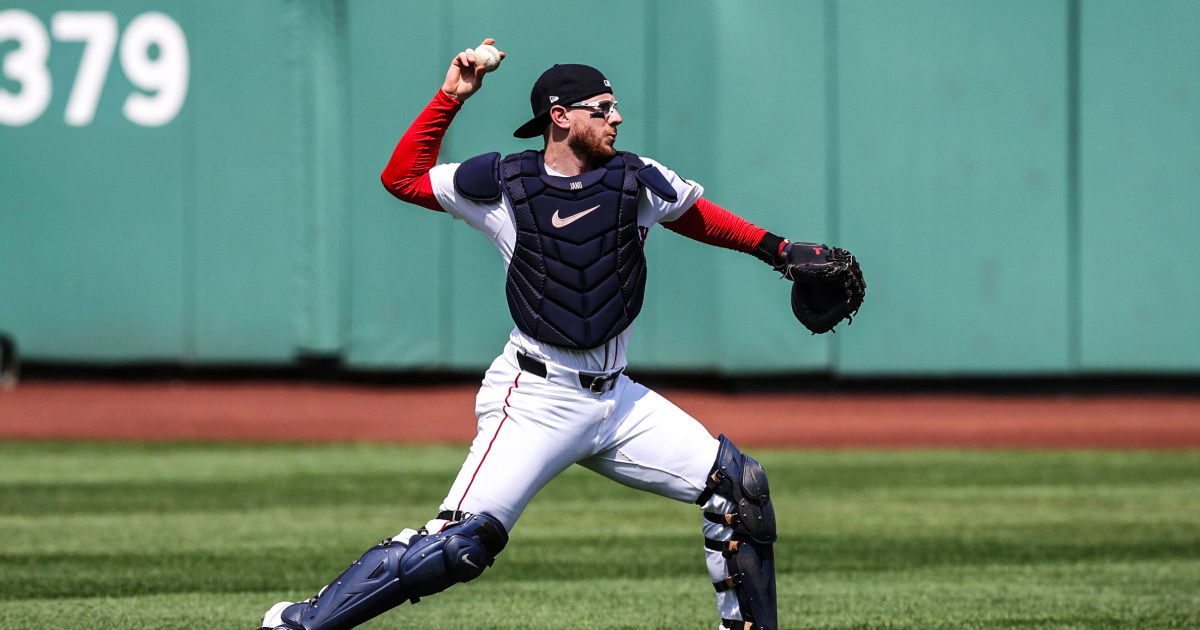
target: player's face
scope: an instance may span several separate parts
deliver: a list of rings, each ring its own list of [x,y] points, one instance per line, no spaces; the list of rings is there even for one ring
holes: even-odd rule
[[[616,155],[615,143],[617,135],[617,127],[623,120],[615,106],[610,106],[605,103],[616,103],[612,94],[603,94],[587,99],[587,102],[601,104],[597,106],[571,108],[569,112],[573,120],[567,141],[570,148],[587,156],[595,163],[606,162]]]

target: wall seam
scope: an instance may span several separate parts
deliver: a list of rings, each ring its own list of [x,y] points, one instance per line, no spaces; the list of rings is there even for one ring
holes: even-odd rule
[[[440,272],[443,285],[438,292],[439,308],[437,343],[439,358],[432,362],[436,367],[442,368],[449,367],[454,364],[454,308],[453,301],[455,270],[455,258],[452,254],[453,244],[452,221],[441,221],[438,230]],[[438,12],[441,58],[449,61],[460,51],[453,46],[454,34],[452,15],[455,2],[440,2],[438,6]],[[446,132],[442,146],[454,146],[453,138],[455,131],[453,124]]]
[[[1067,367],[1068,373],[1077,374],[1082,371],[1082,267],[1080,163],[1080,120],[1081,12],[1081,0],[1068,0],[1067,11],[1067,167],[1067,272],[1068,296]]]
[[[198,205],[197,196],[197,128],[199,117],[197,113],[197,99],[193,97],[190,104],[185,103],[188,113],[187,119],[181,121],[183,175],[181,182],[183,236],[182,249],[182,290],[183,328],[182,350],[184,362],[193,362],[198,359],[199,345],[199,243]],[[181,6],[188,30],[195,26],[194,4],[189,3]]]
[[[837,0],[826,0],[824,7],[825,66],[825,121],[826,221],[829,243],[836,247],[842,240],[840,214],[840,182],[839,89]],[[841,373],[841,340],[832,336],[828,342],[828,371],[835,375]]]

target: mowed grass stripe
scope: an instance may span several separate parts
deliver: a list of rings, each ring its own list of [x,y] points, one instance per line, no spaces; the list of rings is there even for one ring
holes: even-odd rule
[[[302,593],[322,584],[364,549],[341,542],[336,547],[318,548],[301,547],[271,548],[222,553],[198,552],[180,548],[151,553],[123,553],[5,554],[0,557],[0,600],[92,597],[195,592],[224,593],[286,589]],[[1105,564],[1200,558],[1200,545],[1194,541],[1174,544],[1081,544],[1044,542],[1025,545],[951,541],[931,538],[922,540],[805,540],[780,544],[776,549],[779,574],[898,572],[937,568],[1022,566],[1029,567],[1095,563]],[[560,582],[605,579],[653,579],[663,576],[700,575],[703,566],[696,542],[647,535],[631,545],[628,541],[585,538],[553,540],[554,546],[529,540],[506,550],[501,563],[488,573],[489,579]],[[626,547],[616,551],[600,548],[611,544]]]
[[[782,534],[777,548],[783,627],[842,628],[974,627],[985,628],[1200,627],[1200,452],[822,452],[755,450],[769,471]],[[63,444],[14,443],[0,445],[0,628],[58,628],[62,611],[86,616],[89,628],[174,628],[185,608],[201,628],[247,627],[275,598],[307,596],[380,538],[428,519],[451,481],[466,450],[460,447]],[[479,580],[384,617],[367,628],[428,626],[437,628],[622,627],[713,627],[712,595],[700,551],[699,516],[695,508],[626,489],[576,467],[555,481],[533,501],[496,565]]]
[[[828,630],[965,629],[1040,628],[1058,629],[1196,628],[1200,563],[1119,564],[1068,566],[1051,571],[1014,567],[976,570],[794,575],[781,576],[779,590],[785,602],[780,615],[781,627]],[[412,627],[505,629],[526,628],[636,629],[714,628],[711,597],[694,578],[665,577],[652,580],[619,579],[556,583],[482,579],[424,600],[416,606],[405,604],[362,627],[368,630],[398,630]],[[63,619],[86,620],[86,627],[95,630],[123,630],[147,628],[252,628],[263,602],[291,596],[287,590],[253,593],[209,593],[32,600],[0,603],[0,620],[6,628],[59,628]]]

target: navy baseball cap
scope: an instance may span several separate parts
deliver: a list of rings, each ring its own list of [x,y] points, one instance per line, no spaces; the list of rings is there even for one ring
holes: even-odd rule
[[[590,66],[579,64],[556,64],[541,75],[535,83],[531,92],[531,106],[534,117],[518,128],[513,135],[518,138],[534,138],[543,134],[549,121],[549,111],[555,105],[566,105],[577,102],[592,96],[612,92],[611,85],[601,72]]]

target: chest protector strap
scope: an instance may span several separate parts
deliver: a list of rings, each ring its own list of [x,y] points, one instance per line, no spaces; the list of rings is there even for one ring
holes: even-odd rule
[[[637,223],[638,196],[640,188],[638,173],[644,165],[636,155],[620,152],[602,168],[573,177],[557,177],[544,174],[540,152],[528,151],[507,156],[499,165],[499,175],[512,203],[517,237],[505,284],[510,313],[519,329],[540,341],[574,349],[586,349],[601,346],[627,328],[641,311],[645,288],[646,264]]]

